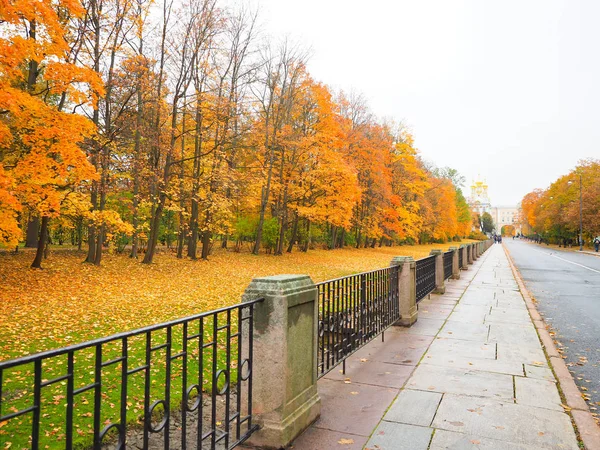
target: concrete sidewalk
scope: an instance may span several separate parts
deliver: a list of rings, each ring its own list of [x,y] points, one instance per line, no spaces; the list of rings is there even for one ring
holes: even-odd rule
[[[506,450],[579,449],[571,419],[563,410],[553,374],[549,367],[536,332],[502,246],[494,245],[466,271],[462,271],[460,280],[447,282],[445,295],[433,295],[419,304],[419,321],[410,328],[391,327],[385,334],[385,343],[377,339],[347,359],[345,375],[336,369],[318,382],[323,407],[321,417],[292,444],[295,449],[408,449],[412,450],[465,449]]]

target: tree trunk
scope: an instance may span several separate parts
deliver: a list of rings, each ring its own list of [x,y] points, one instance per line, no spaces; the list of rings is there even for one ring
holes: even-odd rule
[[[36,248],[38,244],[40,223],[39,217],[35,216],[29,218],[27,228],[26,235],[26,239],[25,248]]]
[[[285,235],[287,230],[288,222],[287,197],[287,187],[286,189],[283,198],[280,228],[279,236],[275,253],[275,255],[283,255],[283,248],[285,244]]]
[[[345,243],[345,236],[346,232],[345,228],[342,228],[338,242],[338,248],[343,248]]]
[[[294,217],[294,219],[292,231],[290,241],[286,251],[287,253],[291,253],[293,249],[293,247],[297,238],[298,225],[299,219],[297,212]]]
[[[47,244],[47,238],[49,217],[43,216],[41,221],[40,238],[39,237],[35,258],[30,268],[35,268],[42,269],[41,265],[43,258],[44,254],[44,250]]]
[[[193,195],[191,205],[190,228],[190,234],[188,242],[188,257],[194,260],[197,259],[197,245],[199,237],[198,232],[198,223],[199,209],[198,202]],[[194,195],[194,193],[191,194]]]
[[[208,260],[208,257],[210,253],[210,246],[211,234],[212,234],[209,230],[205,230],[203,234],[202,239],[202,247],[201,258],[204,260]]]
[[[310,234],[311,224],[310,220],[307,220],[307,225],[306,230],[307,228],[307,234],[305,242],[302,250],[303,252],[307,252],[309,248],[310,244]]]
[[[336,247],[337,235],[337,227],[332,225],[331,228],[331,235],[330,240],[329,249],[333,249]]]
[[[147,244],[147,251],[144,256],[143,263],[146,264],[151,264],[155,253],[159,230],[162,213],[166,199],[166,194],[162,191],[159,196],[159,201],[154,212],[152,216],[151,223],[150,232]]]

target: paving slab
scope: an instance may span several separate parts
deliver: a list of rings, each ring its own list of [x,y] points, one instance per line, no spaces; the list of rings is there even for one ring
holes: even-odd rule
[[[545,354],[541,348],[521,347],[514,344],[498,343],[497,348],[497,356],[498,360],[522,362],[523,364],[540,365],[547,365]]]
[[[520,376],[524,376],[523,363],[516,361],[503,361],[492,359],[468,358],[451,356],[442,354],[434,355],[426,354],[420,364],[427,364],[444,367],[449,367],[457,369],[470,370]]]
[[[460,369],[424,364],[420,364],[415,371],[407,383],[406,387],[412,389],[444,393],[469,395],[481,397],[491,397],[508,401],[512,401],[514,392],[512,376],[509,375],[476,371],[467,369]]]
[[[385,342],[378,339],[354,353],[347,361],[356,360],[366,359],[370,361],[379,361],[393,364],[416,365],[423,355],[435,337],[409,334],[403,332],[399,333],[386,333]]]
[[[490,329],[488,341],[521,346],[532,348],[541,349],[541,345],[536,330],[531,326],[526,327],[512,324],[498,324],[494,323],[489,325]]]
[[[468,323],[462,322],[448,321],[444,326],[438,335],[438,337],[445,337],[470,341],[481,342],[486,342],[488,338],[489,328],[490,326],[486,324]]]
[[[494,343],[489,344],[463,340],[452,338],[454,337],[440,337],[438,336],[432,343],[427,352],[427,355],[434,356],[440,354],[452,357],[496,359],[496,344]]]
[[[395,388],[401,388],[414,370],[413,366],[397,364],[392,364],[379,361],[370,360],[365,358],[359,359],[354,358],[346,361],[346,370],[344,375],[341,369],[335,369],[326,375],[326,379],[342,381],[347,384],[352,383],[356,383]]]
[[[545,448],[569,450],[578,450],[577,440],[569,416],[562,412],[494,400],[466,396],[444,395],[432,424],[436,428],[515,443],[534,446],[538,448]]]
[[[529,315],[526,310],[511,310],[519,314],[515,314],[514,317],[510,317],[510,314],[505,314],[493,313],[493,307],[491,312],[486,316],[485,321],[486,323],[515,324],[522,324],[530,327],[531,321]],[[509,309],[504,311],[510,311]]]
[[[433,428],[422,427],[392,422],[382,421],[367,443],[365,450],[427,450],[430,442],[433,431]]]
[[[408,328],[404,328],[404,332],[407,334],[413,334],[431,336],[435,336],[439,331],[441,327],[445,321],[442,319],[435,319],[419,318],[415,324]]]
[[[467,323],[484,324],[487,312],[481,311],[475,311],[462,310],[458,311],[454,311],[448,318],[448,321],[454,321]]]
[[[555,382],[551,381],[531,378],[515,377],[515,383],[516,403],[541,408],[551,409],[559,411],[563,411],[560,397]]]
[[[525,375],[527,378],[542,379],[550,381],[556,381],[555,377],[550,368],[541,366],[537,366],[525,364],[524,367]]]
[[[318,385],[318,390],[321,400],[321,417],[314,423],[316,427],[344,433],[351,433],[365,436],[369,436],[380,421],[388,407],[400,391],[398,389],[355,383],[347,384],[340,381],[321,379]]]
[[[442,394],[431,392],[403,389],[400,393],[384,417],[385,421],[395,422],[407,424],[423,426],[425,427],[430,426],[442,398]]]
[[[471,435],[443,430],[436,430],[435,434],[432,440],[429,450],[519,450],[542,450],[550,448],[508,442],[501,440],[490,439],[479,436]]]
[[[319,450],[328,449],[359,450],[363,449],[368,440],[368,436],[363,436],[347,433],[342,433],[335,431],[319,428],[313,426],[308,428],[301,436],[296,439],[290,448],[300,450]]]

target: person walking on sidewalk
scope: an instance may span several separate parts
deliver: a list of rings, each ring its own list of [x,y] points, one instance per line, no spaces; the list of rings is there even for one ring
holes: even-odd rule
[[[596,236],[593,242],[594,244],[595,251],[598,252],[600,248],[600,235],[598,236]]]

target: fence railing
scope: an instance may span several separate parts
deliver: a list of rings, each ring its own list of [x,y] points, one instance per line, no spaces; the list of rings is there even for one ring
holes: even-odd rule
[[[462,269],[463,265],[463,252],[462,248],[459,248],[458,253],[459,251],[459,268]]]
[[[318,328],[318,357],[317,372],[319,379],[361,347],[380,334],[400,318],[398,295],[398,280],[399,268],[394,266],[386,268],[327,281],[317,284],[319,317]]]
[[[232,448],[247,438],[256,428],[252,420],[253,321],[255,305],[260,299],[181,319],[0,363],[0,423],[5,437],[17,434],[17,440],[25,441],[28,448],[104,448],[108,443],[113,448],[125,448],[125,442],[135,441],[140,448]]]
[[[435,262],[436,256],[434,255],[416,261],[416,299],[417,303],[420,301],[435,289]]]
[[[444,279],[448,279],[452,276],[453,268],[453,258],[454,254],[453,251],[448,251],[443,254]]]

